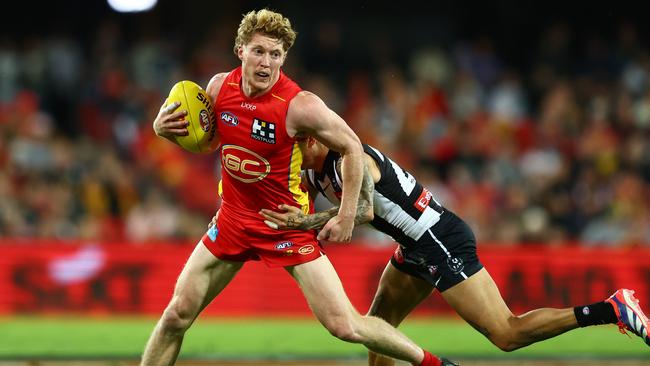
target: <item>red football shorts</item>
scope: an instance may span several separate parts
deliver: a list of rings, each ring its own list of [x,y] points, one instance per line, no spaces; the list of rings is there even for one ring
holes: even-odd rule
[[[220,259],[241,262],[252,260],[262,260],[268,267],[286,267],[309,262],[318,258],[324,254],[322,247],[316,238],[316,231],[288,230],[282,231],[269,228],[263,221],[263,217],[256,212],[227,209],[224,204],[219,213],[216,227],[211,227],[206,233],[201,240],[211,253]]]

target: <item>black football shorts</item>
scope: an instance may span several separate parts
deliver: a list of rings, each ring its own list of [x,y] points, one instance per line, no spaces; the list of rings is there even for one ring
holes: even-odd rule
[[[472,230],[465,222],[452,212],[446,210],[441,216],[439,221],[426,232],[422,236],[418,241],[412,242],[407,245],[400,244],[391,259],[392,266],[403,272],[421,279],[431,284],[442,292],[465,280],[477,272],[483,267],[478,258],[476,250],[476,240]]]

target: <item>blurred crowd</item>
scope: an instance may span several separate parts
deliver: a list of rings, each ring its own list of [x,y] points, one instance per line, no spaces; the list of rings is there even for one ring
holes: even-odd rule
[[[550,25],[521,52],[525,61],[515,66],[502,58],[497,41],[485,35],[446,43],[424,42],[395,58],[397,44],[369,45],[372,61],[362,68],[352,60],[348,69],[346,36],[334,22],[323,22],[303,36],[290,53],[284,70],[305,89],[315,92],[351,125],[364,142],[379,148],[411,172],[448,208],[466,219],[484,245],[512,245],[525,243],[603,245],[649,245],[650,239],[650,56],[633,24],[622,24],[613,37],[583,36],[577,48],[574,30],[562,23]],[[187,46],[145,29],[126,38],[116,22],[101,22],[84,43],[64,31],[19,41],[0,39],[0,233],[1,237],[145,241],[163,239],[197,240],[220,205],[216,192],[219,170],[217,155],[194,155],[154,135],[150,126],[172,84],[188,78],[204,85],[214,73],[230,70],[238,61],[231,52],[237,18],[208,29],[201,41]],[[358,237],[385,241],[366,230],[359,230]]]

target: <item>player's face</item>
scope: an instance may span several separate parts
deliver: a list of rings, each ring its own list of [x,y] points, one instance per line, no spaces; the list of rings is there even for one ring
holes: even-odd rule
[[[307,137],[298,141],[298,146],[301,151],[303,160],[301,165],[302,169],[319,169],[322,167],[318,166],[319,161],[319,157],[323,158],[318,154],[326,155],[326,150],[323,149],[323,145],[312,137]]]
[[[286,55],[281,41],[255,32],[250,42],[239,48],[238,55],[242,62],[242,72],[243,76],[242,85],[246,94],[252,97],[262,94],[270,89],[279,78],[280,70]]]

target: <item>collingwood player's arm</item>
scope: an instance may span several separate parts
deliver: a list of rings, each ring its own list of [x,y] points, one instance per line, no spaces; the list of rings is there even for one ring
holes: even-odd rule
[[[310,214],[305,214],[299,209],[293,206],[284,204],[277,207],[285,212],[279,212],[263,209],[259,212],[265,219],[265,223],[271,228],[283,230],[293,229],[304,230],[320,229],[332,218],[338,214],[339,207],[335,206],[327,210]],[[372,197],[374,192],[374,182],[366,163],[364,166],[364,171],[360,193],[355,218],[355,226],[369,222],[374,218]],[[342,159],[337,162],[337,170],[340,171]]]

